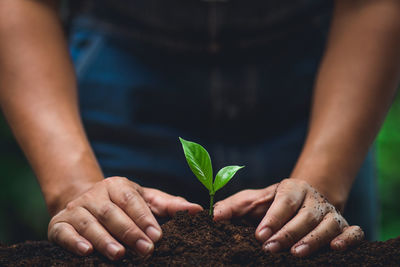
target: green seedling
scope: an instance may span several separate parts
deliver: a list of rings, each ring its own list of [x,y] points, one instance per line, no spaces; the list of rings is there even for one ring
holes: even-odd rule
[[[223,168],[218,172],[213,182],[213,172],[212,168],[211,161],[209,154],[205,148],[198,144],[193,142],[187,141],[179,137],[179,139],[182,145],[187,162],[190,168],[199,181],[208,189],[210,197],[210,207],[209,212],[210,216],[213,216],[213,212],[214,196],[216,191],[220,189],[224,186],[230,181],[237,171],[245,166],[227,166]]]

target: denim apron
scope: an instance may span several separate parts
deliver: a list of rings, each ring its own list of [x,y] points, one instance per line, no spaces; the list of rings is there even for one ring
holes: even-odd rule
[[[200,143],[209,151],[215,172],[227,165],[246,165],[225,188],[218,192],[216,198],[221,199],[243,189],[265,187],[289,176],[303,145],[306,134],[314,79],[323,51],[332,8],[331,1],[302,0],[280,1],[250,0],[98,0],[71,2],[71,13],[69,33],[69,45],[78,80],[81,115],[92,146],[106,176],[118,175],[127,177],[143,186],[154,187],[169,193],[179,195],[207,207],[208,193],[193,175],[186,163],[178,136]],[[361,225],[370,239],[376,239],[376,220],[377,216],[373,154],[369,153],[359,173],[347,204],[345,216],[351,224]]]

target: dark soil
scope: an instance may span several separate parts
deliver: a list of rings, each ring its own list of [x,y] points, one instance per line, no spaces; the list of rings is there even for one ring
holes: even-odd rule
[[[162,226],[164,235],[161,241],[156,244],[155,250],[152,256],[144,259],[129,250],[123,259],[117,262],[112,262],[96,252],[87,257],[76,256],[47,241],[30,241],[10,246],[0,246],[0,266],[400,266],[400,238],[389,240],[385,242],[363,242],[358,246],[346,251],[332,251],[328,248],[321,250],[318,254],[305,258],[297,258],[285,252],[274,255],[262,251],[261,246],[254,237],[255,228],[246,222],[232,222],[214,223],[204,212],[194,216],[190,216],[185,213],[179,213],[171,220]]]

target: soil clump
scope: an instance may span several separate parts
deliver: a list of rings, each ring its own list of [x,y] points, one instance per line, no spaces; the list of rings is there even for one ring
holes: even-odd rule
[[[364,241],[359,245],[346,251],[333,251],[326,247],[310,257],[298,258],[291,255],[288,251],[273,255],[262,251],[261,245],[254,237],[255,227],[244,220],[214,223],[205,211],[192,216],[180,211],[174,218],[162,225],[163,237],[156,245],[152,257],[142,258],[129,249],[123,259],[113,262],[96,252],[86,257],[77,256],[47,241],[30,241],[10,246],[0,245],[0,266],[400,266],[400,237],[383,242],[372,242]]]

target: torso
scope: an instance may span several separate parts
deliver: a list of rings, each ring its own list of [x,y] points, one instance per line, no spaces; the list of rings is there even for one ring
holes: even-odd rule
[[[177,47],[197,51],[208,51],[214,53],[226,49],[243,49],[264,46],[281,39],[293,33],[312,27],[326,28],[332,6],[332,1],[307,0],[182,0],[87,0],[78,2],[74,8],[77,14],[88,14],[99,21],[147,42],[173,49]]]

